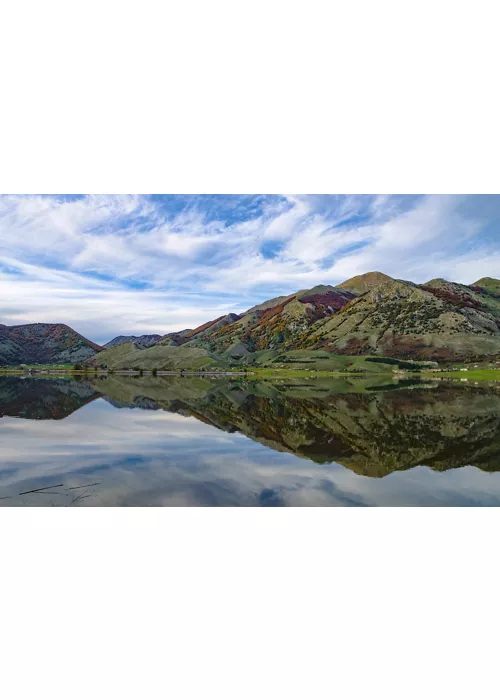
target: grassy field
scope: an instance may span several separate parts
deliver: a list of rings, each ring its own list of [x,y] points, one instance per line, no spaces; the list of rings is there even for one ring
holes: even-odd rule
[[[387,375],[392,376],[395,374],[389,369],[374,371],[368,371],[328,370],[304,369],[297,369],[267,368],[262,368],[256,367],[249,371],[257,378],[273,377],[280,378],[300,378],[338,376],[343,376],[355,378],[370,375]]]
[[[137,361],[138,354],[129,343],[107,350],[109,373],[142,372],[147,376],[153,370],[174,372],[179,374],[183,371],[187,374],[192,372],[225,374],[244,372],[256,378],[275,378],[279,379],[296,378],[319,378],[342,376],[353,378],[367,376],[393,376],[399,379],[419,375],[435,379],[443,378],[458,378],[473,381],[500,381],[500,365],[497,370],[480,364],[476,369],[470,365],[467,372],[458,370],[465,365],[457,363],[448,370],[437,373],[429,370],[422,364],[382,357],[333,355],[321,350],[300,350],[284,352],[272,351],[259,351],[239,362],[229,364],[214,360],[204,349],[192,348],[186,353],[177,347],[151,348],[140,352],[141,362]],[[72,364],[50,365],[25,365],[9,367],[0,367],[0,373],[14,373],[43,372],[82,375],[92,375],[96,373],[106,373],[106,369],[100,369],[96,363],[83,369],[74,369]]]

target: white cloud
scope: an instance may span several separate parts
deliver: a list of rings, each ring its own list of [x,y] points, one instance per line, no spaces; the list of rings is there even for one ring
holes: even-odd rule
[[[8,259],[12,272],[0,272],[0,297],[2,301],[2,322],[12,325],[39,322],[64,322],[92,340],[103,343],[120,334],[165,333],[199,325],[210,319],[226,313],[227,305],[232,299],[219,299],[201,294],[183,295],[148,289],[137,291],[115,282],[101,281],[71,272],[50,270],[32,265],[16,264]],[[24,274],[20,277],[15,271],[20,271]]]

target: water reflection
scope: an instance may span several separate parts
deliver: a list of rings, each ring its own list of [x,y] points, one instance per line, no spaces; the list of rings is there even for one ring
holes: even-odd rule
[[[257,382],[239,379],[120,377],[115,375],[100,379],[0,377],[0,505],[261,505],[500,505],[500,454],[500,386],[454,384],[411,380],[388,382],[387,378],[290,380]]]

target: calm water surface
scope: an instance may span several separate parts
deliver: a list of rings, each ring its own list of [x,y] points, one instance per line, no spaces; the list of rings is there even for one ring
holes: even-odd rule
[[[0,376],[0,506],[334,506],[405,505],[500,506],[500,385],[408,380],[397,382],[387,378],[248,381],[243,378],[110,377],[89,379]]]

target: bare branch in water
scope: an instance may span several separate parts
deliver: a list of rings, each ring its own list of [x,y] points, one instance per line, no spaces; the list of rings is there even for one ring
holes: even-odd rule
[[[24,492],[22,492],[18,495],[23,495],[31,493],[35,493],[37,492],[44,491],[51,488],[61,487],[64,485],[62,484],[55,484],[57,485],[53,485],[36,489],[31,490]]]
[[[91,496],[91,494],[83,494],[79,496],[78,496],[70,502],[69,506],[77,501]]]
[[[72,490],[77,489],[84,488],[100,484],[102,482],[96,482],[89,484],[85,485],[72,487],[69,487],[65,490]]]

